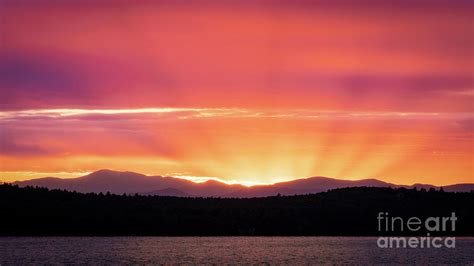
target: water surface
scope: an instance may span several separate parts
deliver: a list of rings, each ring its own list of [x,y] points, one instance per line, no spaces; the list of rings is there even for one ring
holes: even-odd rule
[[[246,264],[296,264],[339,263],[376,264],[396,263],[439,264],[474,264],[474,238],[457,238],[455,249],[442,248],[438,249],[379,249],[376,244],[376,238],[348,237],[2,237],[0,241],[0,265],[37,264],[150,264],[167,263],[200,264],[219,264],[223,263]]]

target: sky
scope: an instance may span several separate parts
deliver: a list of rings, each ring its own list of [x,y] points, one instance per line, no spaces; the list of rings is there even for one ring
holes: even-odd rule
[[[283,0],[205,0],[201,1],[101,0],[2,0],[0,4],[0,180],[8,182],[47,176],[75,177],[101,169],[126,170],[152,175],[181,176],[192,179],[213,177],[232,183],[263,184],[314,176],[324,176],[351,180],[373,178],[400,184],[427,183],[438,185],[474,182],[473,134],[474,130],[474,5],[472,1],[416,0],[375,1]]]

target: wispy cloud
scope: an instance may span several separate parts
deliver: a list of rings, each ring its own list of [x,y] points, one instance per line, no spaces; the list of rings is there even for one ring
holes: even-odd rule
[[[118,119],[123,119],[124,115],[132,118],[136,115],[154,115],[148,118],[158,119],[160,115],[166,115],[166,118],[173,117],[177,119],[220,118],[279,118],[286,119],[290,118],[295,119],[465,119],[472,118],[474,114],[470,113],[449,113],[427,112],[372,112],[350,111],[324,110],[312,110],[300,109],[278,110],[246,109],[238,108],[172,108],[164,107],[162,108],[111,109],[37,109],[14,111],[4,111],[0,112],[0,121],[6,121],[36,119],[81,119],[88,118],[88,120],[101,120],[105,116],[113,120],[115,115]]]

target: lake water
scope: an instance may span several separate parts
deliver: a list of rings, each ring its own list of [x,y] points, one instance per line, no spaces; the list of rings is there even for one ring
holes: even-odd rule
[[[0,237],[0,265],[37,264],[150,264],[167,263],[200,264],[219,264],[223,263],[242,264],[308,264],[331,263],[384,264],[388,263],[447,264],[474,264],[474,238],[456,238],[456,248],[452,249],[445,248],[437,249],[384,249],[378,248],[374,237],[365,238],[359,237]]]

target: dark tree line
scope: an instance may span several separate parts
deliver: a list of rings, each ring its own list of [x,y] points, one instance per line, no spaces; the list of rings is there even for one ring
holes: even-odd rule
[[[452,193],[411,189],[371,188],[366,187],[338,189],[316,194],[243,199],[211,198],[187,198],[154,196],[98,194],[91,193],[87,194],[30,187],[22,188],[4,183],[0,188],[0,235],[167,235],[172,236],[267,235],[271,236],[302,235],[348,235],[352,236],[377,235],[390,235],[391,233],[378,233],[378,212],[387,212],[392,216],[399,216],[405,219],[415,216],[421,218],[450,216],[453,211],[458,218],[455,232],[443,233],[447,235],[465,235],[474,236],[474,193]],[[410,235],[406,231],[392,234]],[[417,235],[426,235],[426,231],[418,231]],[[444,234],[430,231],[431,235]]]

